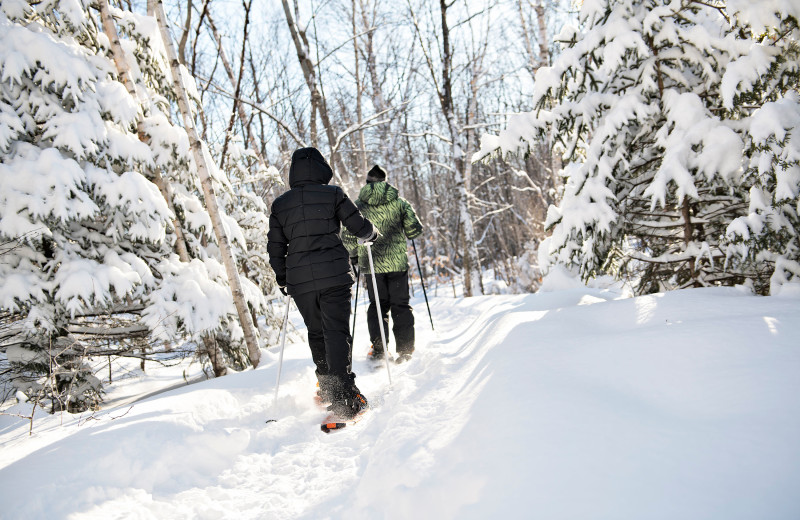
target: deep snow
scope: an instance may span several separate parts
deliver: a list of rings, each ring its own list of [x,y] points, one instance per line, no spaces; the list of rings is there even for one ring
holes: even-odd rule
[[[40,414],[30,438],[26,420],[0,416],[0,517],[4,519],[342,518],[743,519],[797,519],[800,511],[800,297],[755,297],[738,288],[687,290],[627,299],[610,290],[575,287],[554,292],[455,299],[443,292],[430,300],[437,332],[431,332],[422,298],[414,299],[418,338],[413,361],[393,368],[393,387],[388,389],[385,369],[368,370],[363,305],[359,310],[354,353],[357,382],[375,408],[357,425],[329,436],[318,430],[323,413],[313,404],[314,378],[308,348],[302,342],[287,346],[279,402],[273,405],[277,352],[271,349],[260,368],[181,388],[95,414],[95,419]],[[295,310],[290,317],[300,330],[302,323]]]

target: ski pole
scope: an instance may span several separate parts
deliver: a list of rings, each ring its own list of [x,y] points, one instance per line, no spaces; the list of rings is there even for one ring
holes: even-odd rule
[[[291,301],[291,297],[287,294],[286,299],[286,309],[281,331],[281,346],[280,350],[278,371],[273,405],[277,404],[281,376],[283,357],[284,353],[289,311]]]
[[[355,270],[356,272],[356,288],[354,304],[353,317],[353,322],[351,336],[351,341],[354,340],[354,336],[357,314],[358,296],[360,277],[360,272],[357,266]]]
[[[383,317],[380,306],[379,296],[371,250],[372,242],[365,242],[364,245],[366,246],[372,279],[373,291],[379,322],[379,326],[384,353],[384,358],[390,386],[392,385],[391,373],[388,358],[389,356],[388,347],[385,336]]]
[[[424,297],[425,299],[431,325],[433,330],[435,330],[433,324],[431,311],[429,305],[422,272],[420,262],[414,240],[411,240],[420,276],[420,280]]]

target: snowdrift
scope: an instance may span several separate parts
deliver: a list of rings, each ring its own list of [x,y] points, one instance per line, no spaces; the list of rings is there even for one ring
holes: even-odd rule
[[[546,293],[456,299],[438,296],[431,301],[437,333],[430,331],[423,301],[415,301],[418,341],[413,361],[393,368],[394,387],[388,388],[385,369],[371,370],[363,360],[368,349],[363,308],[359,310],[353,359],[358,383],[374,408],[359,424],[326,436],[317,426],[324,414],[313,403],[314,378],[307,346],[301,343],[287,346],[279,401],[273,404],[277,352],[267,353],[260,369],[192,385],[86,417],[40,416],[29,438],[26,420],[0,416],[0,517],[5,519],[358,518],[467,518],[794,519],[800,517],[800,311],[800,298],[754,297],[739,289],[698,289],[624,299],[612,291],[584,287]]]

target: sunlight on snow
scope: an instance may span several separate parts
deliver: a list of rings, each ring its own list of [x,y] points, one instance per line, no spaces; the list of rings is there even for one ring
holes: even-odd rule
[[[779,322],[776,318],[769,317],[765,317],[763,318],[771,334],[775,335],[779,335],[778,334],[777,326]]]

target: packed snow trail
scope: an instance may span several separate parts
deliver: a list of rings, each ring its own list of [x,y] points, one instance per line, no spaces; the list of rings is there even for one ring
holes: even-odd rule
[[[360,422],[330,436],[318,430],[323,414],[314,402],[315,377],[306,344],[287,344],[279,402],[273,406],[277,351],[266,355],[261,368],[170,391],[135,405],[97,413],[94,420],[42,415],[28,439],[26,421],[0,416],[0,517],[5,519],[170,518],[391,518],[481,518],[794,519],[800,517],[796,495],[800,474],[800,297],[754,297],[738,289],[698,289],[625,299],[610,291],[583,287],[548,293],[456,299],[440,296],[430,300],[438,335],[430,332],[421,298],[414,301],[417,318],[417,350],[412,361],[393,367],[394,386],[388,388],[385,370],[370,371],[362,308],[359,312],[353,360],[358,385],[374,407]]]

